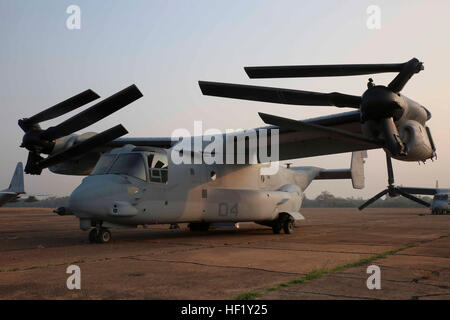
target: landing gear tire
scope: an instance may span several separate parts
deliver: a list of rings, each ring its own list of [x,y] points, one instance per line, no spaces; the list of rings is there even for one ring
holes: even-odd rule
[[[286,234],[290,234],[294,232],[295,225],[295,221],[291,218],[286,220],[285,220],[283,224],[283,229],[285,233]]]
[[[105,228],[101,228],[98,233],[97,238],[97,242],[100,243],[106,243],[110,242],[111,238],[111,234],[109,230]]]
[[[201,222],[203,223],[189,223],[188,228],[189,226],[190,231],[194,232],[201,231],[208,231],[210,227],[210,225],[209,223],[205,223]]]
[[[106,243],[110,242],[111,238],[111,233],[108,229],[104,228],[93,228],[89,233],[89,242],[92,243]]]
[[[97,229],[96,228],[92,229],[89,233],[89,236],[88,236],[90,244],[91,243],[97,243]]]
[[[280,233],[282,228],[281,224],[277,221],[275,222],[274,222],[272,226],[272,230],[274,234],[278,234]]]

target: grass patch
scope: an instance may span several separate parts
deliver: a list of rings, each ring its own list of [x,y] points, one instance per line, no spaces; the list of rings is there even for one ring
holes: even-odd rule
[[[243,293],[240,294],[235,297],[234,300],[253,300],[257,298],[262,296],[262,293],[258,291],[254,290],[251,291]]]
[[[70,263],[70,264],[74,264],[83,263],[86,261],[82,259],[79,260],[77,260]]]
[[[17,268],[12,268],[5,271],[7,272],[11,272],[18,271],[21,269],[19,268],[15,267]]]
[[[330,268],[315,269],[309,273],[300,278],[294,279],[287,282],[283,282],[271,287],[267,288],[265,292],[270,292],[278,290],[284,287],[289,287],[294,285],[303,284],[307,283],[316,279],[320,278],[325,275],[330,274],[347,269],[361,266],[369,264],[374,261],[378,259],[386,258],[386,257],[397,253],[401,251],[416,246],[414,245],[409,245],[393,250],[374,255],[370,257],[364,258],[354,262]],[[256,291],[248,291],[250,292],[243,293],[235,297],[236,300],[251,300],[263,296],[263,293]]]

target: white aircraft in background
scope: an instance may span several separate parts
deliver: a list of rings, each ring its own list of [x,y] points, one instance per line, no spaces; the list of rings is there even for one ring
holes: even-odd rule
[[[409,193],[415,194],[426,195],[434,195],[433,200],[431,204],[431,208],[432,214],[446,214],[450,213],[449,202],[450,188],[439,188],[437,180],[436,182],[436,188],[431,188],[409,187],[404,187],[405,191]]]
[[[4,190],[0,191],[0,206],[3,206],[5,203],[17,200],[21,194],[25,194],[24,187],[24,183],[23,166],[22,162],[19,162],[16,167],[10,184],[8,188]]]
[[[398,186],[394,185],[394,175],[391,158],[386,154],[387,167],[388,169],[388,184],[387,188],[368,200],[358,208],[362,210],[376,201],[385,195],[392,197],[402,196],[418,203],[426,207],[431,207],[431,214],[445,214],[450,213],[449,206],[449,199],[450,189],[438,188],[438,181],[436,181],[436,188],[408,187]],[[413,196],[413,194],[424,195],[433,195],[434,197],[431,204],[420,198]]]

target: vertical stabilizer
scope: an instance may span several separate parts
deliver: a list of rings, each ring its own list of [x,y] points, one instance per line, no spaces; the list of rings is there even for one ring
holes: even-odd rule
[[[23,166],[22,162],[19,162],[16,167],[9,187],[7,191],[18,193],[25,193],[24,187],[24,183]]]
[[[353,188],[358,189],[363,189],[365,185],[364,166],[365,160],[363,159],[367,158],[367,151],[365,150],[363,151],[354,152],[352,153],[351,164],[351,176]]]

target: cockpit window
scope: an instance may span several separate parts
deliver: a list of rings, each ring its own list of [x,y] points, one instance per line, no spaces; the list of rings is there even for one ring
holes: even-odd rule
[[[437,195],[435,196],[436,200],[448,200],[448,195],[446,194],[439,194],[441,195]]]
[[[152,182],[163,183],[167,183],[168,179],[168,161],[167,156],[166,154],[158,153],[153,153],[155,154],[150,154],[147,159],[148,160],[150,181]]]
[[[108,173],[113,174],[121,174],[131,176],[142,180],[146,180],[146,170],[144,160],[141,154],[137,153],[132,153],[128,154],[120,154],[117,159],[112,166]]]
[[[117,155],[107,154],[101,156],[92,172],[91,171],[91,175],[97,175],[106,174],[106,173],[111,166],[115,159],[116,159]]]

